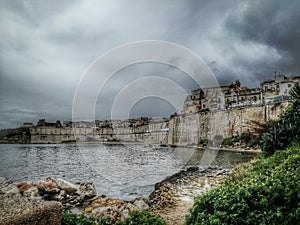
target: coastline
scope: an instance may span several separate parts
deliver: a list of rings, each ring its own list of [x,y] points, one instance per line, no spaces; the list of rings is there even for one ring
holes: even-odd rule
[[[61,179],[55,180],[49,177],[36,183],[26,182],[15,183],[10,180],[3,178],[0,186],[1,192],[0,196],[5,197],[14,201],[11,194],[18,196],[17,200],[20,202],[33,201],[39,200],[41,203],[53,202],[53,200],[63,206],[62,208],[71,208],[73,212],[80,213],[100,219],[109,217],[118,220],[122,220],[128,216],[129,212],[149,210],[152,214],[159,215],[164,218],[168,225],[184,225],[185,216],[193,205],[195,196],[206,192],[219,185],[224,181],[231,170],[220,167],[210,166],[204,169],[199,169],[199,167],[191,167],[174,174],[155,184],[155,190],[146,198],[137,198],[131,201],[126,201],[119,198],[108,198],[96,193],[94,185],[90,183],[73,184],[67,181]],[[9,212],[11,207],[19,208],[14,204],[4,204],[5,212]],[[34,207],[26,209],[26,213],[37,214]],[[18,218],[25,218],[23,213],[15,213]],[[9,184],[9,188],[2,189],[7,184]],[[19,204],[21,211],[24,204]],[[54,213],[58,212],[60,207]],[[3,217],[7,218],[8,215]],[[55,217],[59,218],[59,215]]]
[[[137,142],[65,142],[61,143],[0,143],[0,144],[7,145],[12,145],[16,144],[21,145],[69,145],[67,144],[74,145],[76,144],[81,145],[93,145],[100,144],[105,146],[106,144],[107,146],[114,145],[119,146],[128,144],[129,145],[145,145],[145,143]],[[261,154],[262,153],[261,149],[256,148],[252,148],[246,149],[245,147],[241,147],[229,146],[230,147],[225,147],[215,148],[211,147],[208,149],[214,150],[232,152],[242,153],[246,153]],[[185,145],[161,145],[153,144],[149,143],[148,145],[146,142],[146,145],[152,146],[156,148],[168,148],[166,147],[174,148],[178,147],[187,148],[193,148],[203,150],[205,150],[205,146]]]
[[[150,209],[151,213],[158,215],[164,218],[164,219],[168,225],[183,225],[185,221],[185,216],[189,213],[189,209],[193,207],[194,202],[194,198],[199,195],[203,194],[220,185],[225,181],[233,169],[225,169],[221,167],[216,167],[210,166],[206,168],[201,170],[195,167],[188,168],[188,169],[175,174],[156,184],[153,193],[149,195],[150,202],[159,199]]]
[[[128,215],[124,212],[131,212],[131,210],[150,210],[150,212],[161,216],[166,220],[168,224],[180,225],[184,224],[185,217],[194,203],[194,197],[198,195],[202,194],[223,183],[232,169],[221,166],[208,166],[204,168],[194,167],[186,167],[186,169],[172,175],[155,184],[154,191],[148,196],[144,198],[138,197],[130,201],[126,201],[122,199],[122,196],[118,198],[108,198],[100,193],[94,198],[92,194],[89,201],[82,201],[78,197],[78,195],[66,194],[61,187],[59,192],[55,190],[56,195],[48,194],[52,199],[58,199],[63,203],[66,199],[72,204],[68,206],[77,208],[78,212],[82,213],[88,216],[96,216],[99,218],[106,216],[123,215],[123,217],[117,219],[124,219]],[[28,195],[43,199],[45,198],[36,190],[36,184],[31,184],[24,186],[26,189],[26,195]],[[221,148],[220,151],[224,151],[256,154],[261,152],[257,150],[235,148],[231,149],[225,148]],[[199,149],[199,151],[206,150],[202,147],[196,146],[176,146],[178,147]],[[54,185],[57,182],[49,180],[47,182]],[[79,202],[84,204],[82,206],[76,205]],[[27,188],[32,188],[31,191],[27,191]],[[160,146],[152,146],[159,149]],[[111,146],[116,143],[110,142]],[[74,182],[75,187],[79,184],[75,183]],[[141,143],[134,142],[136,145]],[[100,144],[98,143],[88,143],[91,144]],[[168,146],[161,146],[164,147],[170,147]],[[211,148],[213,150],[219,150]],[[119,145],[122,143],[117,143]],[[44,184],[45,182],[40,183]],[[23,189],[22,196],[24,191]]]

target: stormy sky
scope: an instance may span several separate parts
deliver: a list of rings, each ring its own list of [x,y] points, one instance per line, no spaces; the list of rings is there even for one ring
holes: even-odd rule
[[[98,58],[115,47],[132,42],[144,40],[159,40],[173,42],[191,50],[201,57],[213,72],[221,85],[229,84],[238,78],[244,86],[255,87],[263,80],[272,78],[274,71],[281,72],[289,75],[299,75],[300,63],[300,1],[296,0],[283,1],[279,0],[237,0],[216,1],[196,0],[192,1],[170,0],[155,1],[151,0],[122,0],[117,1],[93,0],[50,0],[25,0],[21,1],[1,0],[0,6],[0,128],[17,127],[24,121],[35,122],[41,117],[50,121],[71,119],[74,93],[82,77],[92,63]],[[198,87],[186,74],[169,66],[155,63],[144,63],[136,65],[132,65],[117,72],[107,84],[97,101],[96,112],[97,119],[109,119],[112,102],[122,88],[137,79],[148,76],[161,76],[172,80],[180,85],[187,92]],[[167,116],[178,110],[164,100],[155,97],[144,99],[137,103],[131,112],[131,117],[146,116]],[[158,91],[153,85],[154,94]]]

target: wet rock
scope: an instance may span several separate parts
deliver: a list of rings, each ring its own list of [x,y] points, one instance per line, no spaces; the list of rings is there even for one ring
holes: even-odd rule
[[[25,197],[36,198],[40,198],[40,194],[38,188],[35,186],[31,186],[30,188],[24,191],[23,192],[23,196]]]
[[[66,191],[66,193],[71,194],[78,191],[79,189],[79,185],[73,184],[70,182],[62,179],[58,179],[57,182],[58,187],[61,189]]]
[[[33,184],[29,183],[22,183],[18,185],[19,190],[22,195],[23,193],[24,192],[33,187]]]
[[[123,221],[129,217],[129,214],[130,210],[129,209],[125,209],[121,212],[120,219],[122,221]]]
[[[42,199],[50,201],[59,201],[63,206],[68,208],[80,205],[88,204],[92,200],[97,196],[96,190],[94,184],[90,182],[86,183],[82,183],[78,185],[61,179],[55,180],[49,177],[46,178],[46,179],[38,181],[36,184],[28,183],[20,183],[18,188],[15,191],[27,197],[34,199]],[[16,187],[10,181],[11,188]],[[7,184],[4,185],[7,186]]]
[[[80,184],[78,192],[77,192],[82,200],[89,199],[90,199],[96,196],[97,195],[95,187],[93,183],[92,182],[88,182],[86,183],[82,183]]]
[[[141,198],[136,199],[130,202],[126,202],[120,199],[108,198],[99,198],[95,200],[88,206],[84,210],[86,214],[91,214],[96,218],[98,219],[109,218],[114,222],[118,221],[122,221],[129,217],[129,213],[133,211],[140,211],[149,209],[149,207],[145,199]]]
[[[188,169],[187,167],[187,172],[198,172],[199,171],[199,167],[189,167]]]
[[[152,211],[164,209],[163,208],[174,206],[176,203],[176,199],[175,197],[178,192],[178,189],[176,185],[168,181],[164,181],[160,183],[155,185],[156,188],[155,188],[154,192],[151,193],[149,197],[149,204],[150,208]]]
[[[66,196],[68,196],[66,191],[65,190],[61,190],[59,194],[60,199],[64,199],[68,197]]]
[[[126,203],[124,201],[120,199],[108,198],[99,198],[95,200],[89,205],[93,208],[103,207],[104,205],[104,207],[112,205],[114,205],[120,206]]]
[[[37,186],[40,191],[46,193],[58,193],[60,191],[60,187],[59,189],[57,182],[53,179],[49,177],[46,178],[46,179],[39,181],[38,180]]]
[[[129,212],[136,211],[138,211],[138,207],[135,205],[129,202],[128,204],[127,202],[126,208]]]
[[[18,188],[11,180],[1,177],[0,178],[0,194],[8,196],[12,196],[14,195],[21,196],[21,195]]]
[[[84,211],[88,213],[89,213],[89,211],[94,215],[96,215],[103,214],[107,207],[106,206],[104,207],[98,207],[93,209],[92,207],[87,207]],[[88,209],[92,208],[92,211],[91,211]]]
[[[143,198],[140,198],[136,199],[133,203],[133,204],[137,209],[141,211],[146,210],[150,209],[149,208],[148,204],[145,202]]]

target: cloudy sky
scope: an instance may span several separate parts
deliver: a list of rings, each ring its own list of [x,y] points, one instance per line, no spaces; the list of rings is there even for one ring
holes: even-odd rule
[[[116,1],[106,0],[50,0],[23,0],[18,1],[2,0],[0,6],[0,128],[19,126],[24,121],[35,122],[40,118],[45,118],[50,121],[71,119],[74,93],[83,75],[95,60],[113,48],[131,42],[146,40],[162,40],[176,43],[193,51],[202,58],[214,73],[220,84],[228,84],[237,79],[249,87],[257,87],[260,82],[273,76],[274,71],[279,71],[288,75],[299,75],[300,67],[300,1],[263,0],[239,1],[233,0],[207,1],[196,0],[192,1],[170,0],[155,1],[151,0],[122,0]],[[109,118],[112,102],[122,88],[134,80],[146,76],[161,76],[172,79],[187,91],[198,87],[181,72],[167,66],[153,63],[146,63],[141,65],[134,65],[120,71],[109,81],[97,102],[96,115],[99,120]],[[140,100],[132,110],[131,116],[166,116],[177,110],[169,104],[158,98]],[[153,86],[153,92],[157,91]]]

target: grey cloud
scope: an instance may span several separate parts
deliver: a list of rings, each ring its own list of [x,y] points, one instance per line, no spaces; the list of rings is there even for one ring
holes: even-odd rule
[[[87,68],[95,60],[109,50],[119,45],[134,41],[154,39],[174,42],[190,49],[200,56],[209,65],[221,84],[228,84],[239,78],[243,84],[252,87],[257,86],[260,81],[270,77],[274,70],[294,74],[299,73],[300,39],[300,13],[299,15],[300,2],[296,0],[286,1],[250,1],[246,0],[238,1],[184,1],[178,0],[152,1],[148,0],[138,1],[92,1],[55,0],[51,1],[29,0],[27,1],[1,1],[0,6],[0,109],[1,127],[19,126],[21,121],[27,120],[36,121],[40,116],[51,120],[71,118],[72,102],[76,87]],[[100,119],[108,117],[111,105],[119,90],[133,80],[144,76],[155,75],[171,79],[179,84],[187,91],[198,87],[184,74],[171,67],[145,64],[132,66],[119,72],[107,84],[103,94],[98,98],[97,115]],[[132,115],[145,115],[153,109],[165,105],[157,101],[148,99],[136,106]],[[171,109],[167,109],[163,110],[167,116]]]
[[[239,9],[228,17],[226,23],[226,28],[245,42],[250,42],[259,43],[268,46],[277,50],[281,57],[277,64],[278,70],[283,70],[288,73],[299,73],[300,67],[298,63],[300,58],[300,47],[299,43],[300,31],[300,16],[299,12],[300,6],[300,2],[296,0],[286,1],[267,1],[257,0],[255,1],[247,2],[247,4],[241,4]],[[242,14],[238,12],[242,10]]]

